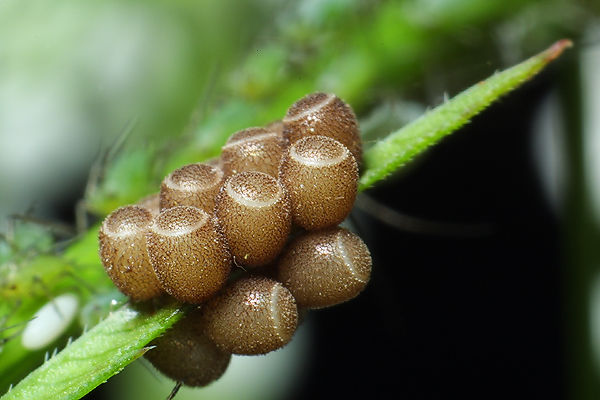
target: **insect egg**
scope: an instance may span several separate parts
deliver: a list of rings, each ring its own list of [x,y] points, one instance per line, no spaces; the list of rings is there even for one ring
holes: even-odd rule
[[[353,156],[343,144],[331,138],[317,135],[303,138],[292,144],[285,155],[280,166],[280,181],[286,189],[291,202],[293,221],[298,225],[308,230],[320,229],[337,225],[350,213],[356,196],[358,180],[358,168]]]
[[[223,172],[227,176],[246,171],[256,171],[263,172],[277,178],[279,164],[286,146],[286,141],[282,136],[274,130],[254,127],[245,129],[237,132],[233,134],[222,148],[222,157]]]
[[[54,298],[39,309],[25,327],[21,335],[21,343],[24,348],[28,350],[39,350],[49,345],[61,336],[67,329],[76,315],[78,310],[79,300],[74,294],[66,293]]]
[[[346,146],[351,152],[359,165],[362,157],[362,145],[356,116],[350,106],[333,94],[317,92],[308,95],[295,102],[288,110],[283,120],[283,134],[291,144],[304,137],[312,135],[323,135],[337,140]]]
[[[283,135],[283,129],[284,125],[282,120],[277,120],[265,125],[265,129],[275,132],[280,135]]]
[[[152,213],[146,209],[136,206],[126,206],[118,209],[106,217],[99,231],[100,257],[108,275],[120,291],[135,301],[150,299],[161,294],[161,286],[152,268],[146,249],[146,232],[152,221]]]
[[[363,241],[356,235],[342,228],[334,228],[322,231],[308,232],[292,241],[280,259],[277,268],[277,279],[281,282],[290,290],[297,302],[299,307],[314,308],[326,307],[341,303],[356,297],[364,288],[369,281],[372,263],[370,253]]]
[[[151,342],[155,347],[147,352],[144,356],[162,373],[175,381],[179,381],[188,386],[205,386],[221,377],[227,369],[231,359],[231,354],[222,351],[204,334],[203,329],[199,322],[199,315],[197,311],[191,311],[163,335]]]
[[[289,202],[284,189],[275,178],[264,173],[252,171],[236,174],[229,178],[223,186],[217,198],[215,212],[220,226],[226,238],[235,262],[251,267],[255,267],[269,263],[279,254],[285,243],[291,228],[291,218]]]
[[[143,208],[148,209],[154,217],[160,213],[160,193],[155,193],[145,197],[138,201],[136,205]]]
[[[186,165],[174,171],[163,180],[160,191],[160,206],[161,210],[177,206],[191,206],[199,208],[210,214],[214,211],[215,197],[221,187],[224,176],[222,170],[216,166],[199,163]]]
[[[224,285],[230,271],[231,257],[225,239],[218,229],[215,220],[205,212],[195,207],[179,206],[164,210],[155,218],[147,233],[148,253],[153,268],[165,291],[182,302],[195,303],[200,303],[213,295]]]
[[[295,301],[289,290],[280,283],[267,278],[257,277],[248,277],[239,280],[231,284],[222,292],[214,298],[207,302],[203,309],[204,328],[206,333],[215,344],[224,351],[242,355],[264,354],[282,347],[290,341],[296,329],[298,321],[298,313]]]
[[[222,169],[222,161],[220,157],[216,157],[205,161],[201,164],[205,164],[219,169]]]

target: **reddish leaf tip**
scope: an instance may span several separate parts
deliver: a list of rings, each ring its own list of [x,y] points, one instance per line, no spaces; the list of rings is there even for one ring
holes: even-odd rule
[[[552,46],[545,51],[545,60],[548,62],[552,61],[561,55],[564,50],[573,46],[573,42],[569,39],[561,39],[553,44]]]

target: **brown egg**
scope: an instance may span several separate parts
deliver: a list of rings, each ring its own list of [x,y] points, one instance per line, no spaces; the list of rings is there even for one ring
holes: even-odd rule
[[[162,291],[161,286],[151,266],[146,249],[146,232],[152,220],[152,214],[147,209],[136,206],[126,206],[118,209],[106,217],[99,231],[100,258],[108,275],[120,291],[135,301],[147,300],[160,295]]]
[[[144,357],[150,361],[156,369],[168,377],[189,386],[205,386],[221,377],[225,372],[231,360],[231,354],[221,351],[204,333],[199,320],[199,313],[194,310],[185,316],[163,335],[152,341],[150,345],[155,347],[146,352]]]
[[[283,131],[284,125],[282,120],[277,120],[265,125],[265,129],[275,132],[279,135],[283,136]]]
[[[323,136],[308,136],[299,140],[290,146],[280,165],[280,181],[286,190],[291,203],[293,222],[308,230],[321,229],[337,225],[345,219],[352,209],[356,197],[358,181],[358,168],[353,156],[344,145],[333,139]]]
[[[136,205],[140,207],[144,208],[151,212],[154,217],[160,213],[160,193],[155,193],[145,197],[138,201]]]
[[[350,106],[333,94],[317,92],[308,95],[297,101],[288,110],[283,120],[283,134],[291,144],[304,137],[314,135],[322,135],[335,139],[343,144],[350,150],[359,165],[362,158],[362,145],[356,116]]]
[[[349,300],[357,296],[366,286],[370,277],[372,262],[369,250],[361,239],[356,235],[342,228],[333,228],[324,231],[308,232],[291,242],[280,259],[277,268],[277,279],[281,282],[290,290],[297,302],[298,307],[315,308],[329,307]]]
[[[174,171],[163,180],[160,191],[160,206],[161,210],[177,206],[191,206],[199,208],[210,214],[214,212],[215,198],[222,184],[224,177],[222,170],[216,166],[200,163],[195,164],[189,164]]]
[[[216,216],[219,224],[226,238],[235,263],[250,267],[254,267],[264,265],[274,260],[281,251],[290,232],[291,226],[291,218],[289,202],[284,189],[274,177],[261,172],[242,172],[234,175],[227,180],[217,197],[216,206]]]
[[[153,268],[162,286],[166,292],[180,301],[191,303],[201,303],[215,294],[225,283],[231,269],[231,257],[224,237],[217,227],[215,220],[205,212],[195,207],[179,206],[163,210],[154,220],[147,233],[148,254]]]
[[[201,164],[205,164],[222,170],[222,161],[220,157],[219,155],[219,157],[215,157],[205,161]]]
[[[221,293],[211,300],[203,307],[205,332],[216,345],[225,352],[247,355],[264,354],[282,347],[290,341],[296,329],[298,321],[298,313],[295,301],[290,292],[280,283],[270,279],[255,276],[241,279],[226,287]]]
[[[237,173],[248,171],[257,171],[266,173],[276,178],[278,174],[278,167],[286,147],[286,141],[282,136],[274,130],[254,127],[245,129],[237,132],[233,134],[222,148],[222,155],[221,155],[223,171],[226,177],[230,176]]]

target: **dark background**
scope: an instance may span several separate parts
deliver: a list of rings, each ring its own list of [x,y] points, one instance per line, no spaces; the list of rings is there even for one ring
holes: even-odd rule
[[[310,368],[292,398],[486,398],[532,398],[565,399],[565,377],[561,306],[561,260],[559,224],[544,195],[532,161],[531,148],[531,121],[540,102],[552,88],[556,70],[550,70],[475,118],[471,123],[432,149],[404,175],[369,192],[378,201],[405,214],[434,221],[470,224],[489,223],[490,233],[478,235],[446,235],[404,232],[374,219],[363,211],[354,210],[358,228],[373,254],[373,275],[368,288],[355,300],[331,309],[311,312],[316,332]]]

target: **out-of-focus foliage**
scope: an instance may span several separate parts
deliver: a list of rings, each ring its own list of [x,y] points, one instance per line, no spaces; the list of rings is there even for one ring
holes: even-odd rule
[[[443,93],[460,90],[474,80],[483,78],[493,71],[493,65],[511,64],[563,36],[576,38],[581,27],[581,21],[591,17],[583,3],[564,1],[476,1],[454,0],[434,2],[410,1],[400,2],[310,1],[286,4],[246,52],[242,62],[220,69],[211,76],[214,87],[205,92],[207,98],[200,111],[199,121],[187,130],[181,145],[156,146],[152,155],[147,149],[141,154],[129,153],[114,162],[103,185],[89,199],[90,208],[104,215],[116,207],[156,190],[157,184],[168,172],[182,165],[218,155],[221,146],[230,134],[245,127],[260,125],[282,118],[288,106],[303,95],[316,90],[334,92],[350,103],[359,114],[386,100],[409,98],[433,91],[434,100],[440,102]],[[135,180],[140,171],[153,171],[154,175]],[[135,196],[122,192],[124,187],[135,188]]]

